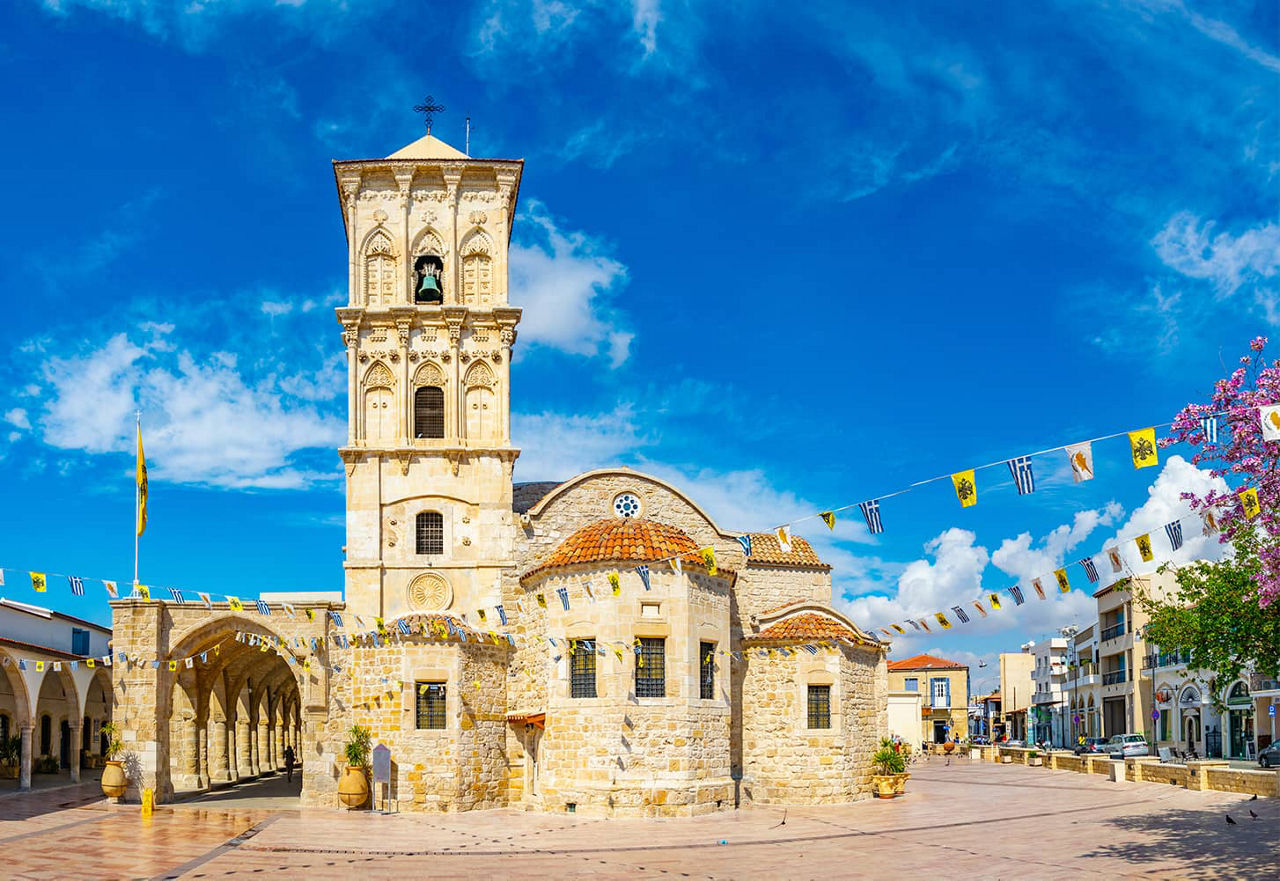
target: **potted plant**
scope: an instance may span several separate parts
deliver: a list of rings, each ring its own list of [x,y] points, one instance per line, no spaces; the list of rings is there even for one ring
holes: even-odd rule
[[[341,803],[349,808],[356,808],[364,805],[368,799],[370,790],[366,770],[371,747],[371,730],[358,725],[352,725],[344,749],[347,762],[347,766],[339,782],[338,792]]]
[[[1038,750],[1031,750],[1027,755],[1027,764],[1031,766],[1042,766],[1043,761],[1039,754]]]
[[[21,735],[15,735],[7,738],[0,738],[0,778],[18,779],[21,751]]]
[[[124,795],[127,787],[127,778],[123,768],[121,756],[123,752],[123,744],[116,725],[112,722],[106,722],[100,727],[106,741],[104,752],[105,764],[101,780],[101,787],[105,795],[112,798],[119,798]]]
[[[879,798],[893,798],[905,791],[905,781],[909,775],[905,774],[905,757],[888,738],[882,740],[880,748],[871,758],[876,772],[873,778],[875,793]]]

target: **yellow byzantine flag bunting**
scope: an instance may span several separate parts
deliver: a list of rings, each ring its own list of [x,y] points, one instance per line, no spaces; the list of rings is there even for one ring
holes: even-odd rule
[[[1257,490],[1256,488],[1249,488],[1239,492],[1238,495],[1241,501],[1242,509],[1246,519],[1251,519],[1259,514],[1260,508]]]
[[[1065,568],[1055,569],[1054,574],[1056,579],[1061,593],[1069,593],[1071,589]]]
[[[833,512],[823,512],[819,515],[823,521],[828,527],[830,530],[834,530],[836,519]]]
[[[47,586],[46,574],[32,571],[30,574],[32,585],[35,592],[46,592]]]
[[[949,629],[953,626],[942,612],[936,612],[935,617],[939,624],[945,629]]]
[[[975,471],[971,469],[966,471],[959,472],[951,475],[956,494],[962,506],[967,507],[976,504],[976,490]]]
[[[613,595],[617,596],[621,594],[620,574],[617,572],[611,572],[608,576],[608,582],[611,588]]]
[[[711,547],[702,548],[700,553],[710,575],[715,576],[717,572],[713,548]]]
[[[995,593],[989,593],[989,602],[993,609],[1000,610],[1001,606],[999,595]]]
[[[230,611],[243,611],[243,605],[240,599],[235,596],[227,595],[226,598]]]
[[[151,602],[151,596],[150,589],[147,585],[137,584],[135,588],[138,597],[147,602]]]
[[[1154,427],[1138,431],[1128,432],[1130,442],[1134,467],[1138,469],[1153,466],[1158,463],[1158,456],[1155,443]]]
[[[1153,555],[1150,536],[1150,533],[1144,533],[1135,539],[1141,558],[1145,562],[1149,562],[1153,560]]]
[[[147,469],[139,425],[137,435],[137,451],[136,472],[137,494],[137,514],[136,533],[139,537],[144,533],[147,523],[148,483]]]

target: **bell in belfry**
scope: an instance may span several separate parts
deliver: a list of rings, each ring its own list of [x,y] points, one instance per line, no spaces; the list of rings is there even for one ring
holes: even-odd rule
[[[427,270],[423,275],[421,283],[416,295],[417,302],[440,302],[442,298],[442,292],[437,279],[433,273]]]

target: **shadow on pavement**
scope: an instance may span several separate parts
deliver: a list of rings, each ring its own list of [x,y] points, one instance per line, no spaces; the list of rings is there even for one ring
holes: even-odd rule
[[[1114,828],[1116,841],[1101,845],[1083,856],[1125,860],[1138,867],[1173,860],[1180,862],[1177,877],[1224,878],[1280,878],[1280,805],[1274,798],[1254,801],[1245,800],[1215,812],[1196,810],[1169,810],[1102,821],[1102,831]],[[1227,824],[1226,815],[1236,821],[1236,825]],[[1249,815],[1251,809],[1260,817],[1255,820]]]

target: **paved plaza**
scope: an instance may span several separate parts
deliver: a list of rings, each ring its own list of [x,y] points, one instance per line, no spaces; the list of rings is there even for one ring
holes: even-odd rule
[[[909,796],[892,802],[866,801],[840,807],[756,808],[694,819],[608,820],[507,810],[448,815],[386,815],[292,808],[289,783],[275,778],[159,810],[147,820],[135,808],[109,807],[89,785],[0,798],[0,837],[7,878],[225,878],[286,872],[290,878],[483,878],[500,874],[511,877],[864,878],[1280,878],[1280,802],[1136,783],[1113,783],[1100,776],[937,759],[914,767]]]

